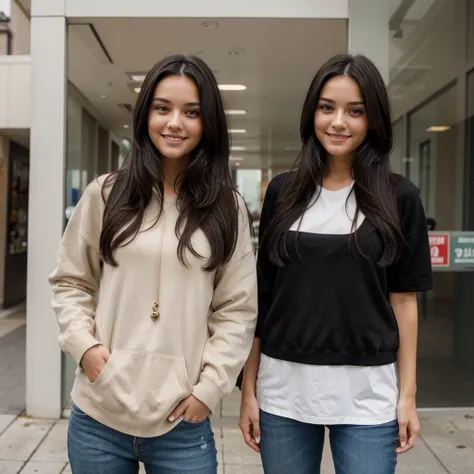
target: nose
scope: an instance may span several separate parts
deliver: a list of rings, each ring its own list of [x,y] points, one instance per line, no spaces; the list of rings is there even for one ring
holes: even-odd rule
[[[180,115],[179,111],[174,111],[169,118],[167,125],[167,127],[171,130],[178,130],[182,128],[181,116]]]
[[[345,113],[343,110],[339,110],[333,115],[333,119],[332,124],[333,128],[338,129],[342,129],[346,127]]]

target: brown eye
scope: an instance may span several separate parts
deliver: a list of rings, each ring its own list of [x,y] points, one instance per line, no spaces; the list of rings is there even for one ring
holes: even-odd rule
[[[198,110],[190,110],[185,113],[190,117],[193,118],[199,117],[200,113]]]

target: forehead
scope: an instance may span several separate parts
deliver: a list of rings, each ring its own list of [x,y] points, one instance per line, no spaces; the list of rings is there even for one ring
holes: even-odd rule
[[[362,96],[359,88],[356,82],[348,76],[336,76],[327,81],[322,90],[320,97],[330,99],[336,102],[346,103],[351,102],[362,101]]]
[[[154,92],[154,97],[159,97],[167,99],[173,102],[199,102],[199,94],[198,89],[193,80],[186,76],[176,76],[169,76],[161,80],[157,85]]]

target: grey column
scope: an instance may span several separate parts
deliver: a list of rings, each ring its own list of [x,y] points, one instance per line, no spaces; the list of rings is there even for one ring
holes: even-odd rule
[[[31,42],[32,74],[30,180],[27,301],[27,395],[27,412],[34,417],[45,418],[59,418],[61,411],[61,355],[57,342],[58,328],[51,306],[51,292],[48,282],[48,277],[55,265],[57,251],[63,231],[65,162],[66,92],[67,81],[66,66],[66,20],[56,11],[50,11],[52,7],[61,7],[60,2],[34,0],[32,5],[33,15],[31,19]],[[40,16],[42,3],[47,6],[46,15],[59,14],[59,16]]]

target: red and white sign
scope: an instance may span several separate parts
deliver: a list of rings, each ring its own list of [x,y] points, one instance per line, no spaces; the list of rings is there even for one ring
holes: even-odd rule
[[[431,260],[432,266],[440,267],[441,266],[449,266],[450,235],[447,233],[431,233],[430,231],[429,238],[431,254]]]

